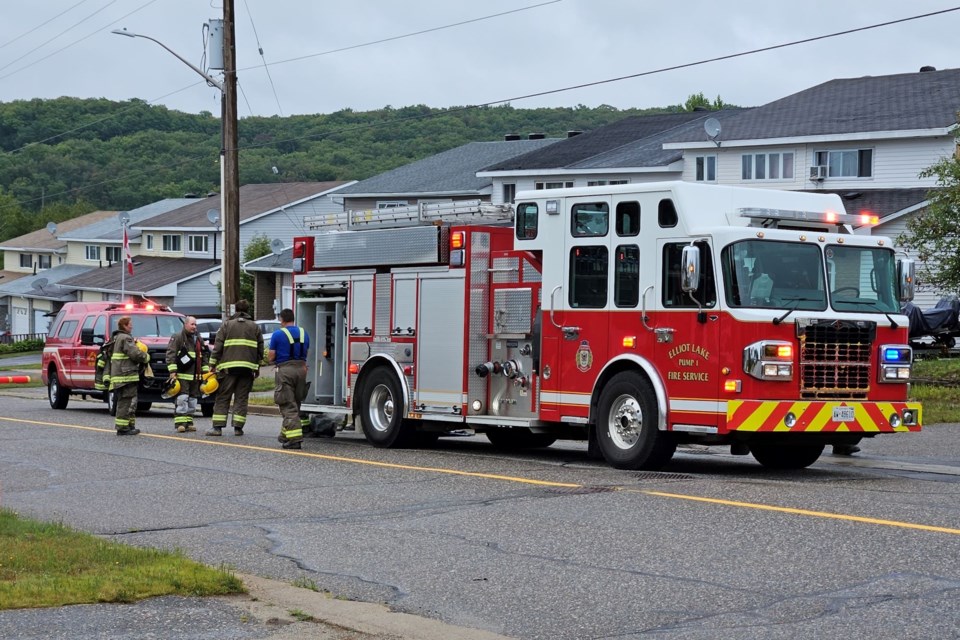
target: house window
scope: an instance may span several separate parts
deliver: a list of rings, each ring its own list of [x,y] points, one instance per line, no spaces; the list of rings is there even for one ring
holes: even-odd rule
[[[794,176],[794,152],[784,152],[782,153],[768,153],[744,154],[741,158],[741,180],[792,180]]]
[[[407,200],[390,200],[388,201],[379,201],[376,203],[376,207],[378,210],[385,209],[400,207],[409,205]]]
[[[208,237],[205,235],[190,235],[188,238],[188,251],[195,253],[208,253]]]
[[[568,188],[572,188],[575,184],[571,181],[564,182],[562,181],[554,181],[552,182],[536,182],[534,187],[538,190],[553,189]]]
[[[85,260],[90,261],[99,261],[101,258],[100,245],[85,245]]]
[[[602,308],[606,306],[607,294],[608,266],[608,250],[606,246],[578,246],[571,249],[570,257],[569,286],[569,305],[573,308]]]
[[[32,267],[32,254],[27,254],[21,253],[19,256],[19,264],[21,268],[26,268],[28,269]]]
[[[39,269],[50,269],[51,265],[52,257],[49,255],[38,255],[38,265]]]
[[[118,246],[116,247],[109,246],[105,248],[105,257],[108,262],[122,262],[122,248]]]
[[[716,173],[717,155],[709,155],[707,156],[698,156],[695,158],[696,166],[696,181],[707,181],[712,182],[716,181]]]
[[[587,184],[588,187],[595,186],[602,186],[613,185],[628,184],[630,180],[624,179],[617,179],[615,180],[602,180],[588,181]]]
[[[147,234],[146,237],[146,249],[149,250],[153,250],[154,248],[154,238],[153,234]]]
[[[828,167],[827,175],[831,178],[848,177],[867,178],[872,177],[872,149],[861,149],[857,150],[847,150],[815,151],[814,156],[814,164]]]
[[[181,251],[181,245],[182,235],[162,235],[162,251],[167,252],[177,252]]]
[[[516,188],[516,184],[510,183],[512,184],[503,184],[502,187],[503,202],[508,204],[513,203],[515,198]]]

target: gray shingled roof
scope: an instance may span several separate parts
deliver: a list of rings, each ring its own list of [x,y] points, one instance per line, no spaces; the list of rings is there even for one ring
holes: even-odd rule
[[[93,224],[88,225],[74,231],[60,235],[61,240],[113,241],[122,242],[122,230],[116,215],[112,217]],[[167,212],[197,201],[195,198],[178,198],[161,200],[129,211],[130,219],[128,234],[131,241],[139,238],[140,232],[135,227],[138,223],[151,218],[161,213]]]
[[[269,254],[248,262],[243,265],[244,270],[251,271],[276,272],[276,271],[291,272],[293,267],[292,247],[288,247],[279,255]]]
[[[726,141],[859,133],[947,128],[957,123],[957,112],[960,107],[960,69],[943,70],[872,77],[835,79],[743,113],[724,122],[721,138]],[[706,140],[702,132],[690,132],[671,138],[670,142],[700,142]]]
[[[8,250],[33,251],[54,252],[64,249],[68,244],[61,238],[71,234],[79,229],[98,222],[111,219],[117,221],[117,211],[95,211],[90,213],[57,223],[57,229],[55,234],[50,234],[45,228],[33,231],[18,237],[9,239],[0,244],[0,249]]]
[[[85,265],[64,264],[39,272],[35,275],[28,275],[5,284],[0,280],[0,296],[24,296],[63,301],[75,300],[74,287],[68,287],[62,286],[65,280],[79,276],[93,268]],[[46,283],[40,289],[34,285],[46,279]]]
[[[134,260],[134,276],[126,275],[124,285],[128,293],[145,295],[161,287],[188,279],[220,268],[220,263],[207,259],[166,258],[142,256],[136,256]],[[121,278],[124,267],[123,263],[114,263],[109,266],[94,268],[82,274],[64,280],[60,283],[65,287],[96,290],[119,291],[121,286]]]
[[[890,189],[857,189],[821,190],[821,192],[835,193],[841,196],[846,212],[850,214],[859,214],[866,211],[877,216],[882,220],[889,216],[927,201],[930,188],[892,188]]]
[[[239,191],[240,219],[241,223],[255,217],[324,193],[345,184],[345,180],[344,181],[250,184],[241,186]],[[208,219],[207,212],[211,209],[220,211],[220,196],[216,195],[198,200],[191,200],[187,205],[151,218],[141,220],[138,225],[141,228],[201,228],[214,229]]]
[[[597,156],[631,143],[647,139],[674,129],[692,121],[702,121],[711,116],[715,117],[717,112],[697,112],[688,112],[627,117],[589,132],[565,139],[545,149],[534,151],[485,166],[482,171],[486,172],[570,168]]]
[[[477,178],[476,173],[482,168],[528,152],[558,143],[560,139],[548,138],[536,140],[477,142],[469,143],[397,168],[359,182],[338,192],[338,195],[353,196],[372,194],[478,194],[493,183],[489,178]]]

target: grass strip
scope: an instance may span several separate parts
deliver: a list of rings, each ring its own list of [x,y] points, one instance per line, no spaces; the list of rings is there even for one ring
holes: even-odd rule
[[[0,509],[0,609],[36,608],[95,603],[126,603],[163,595],[200,596],[222,595],[245,592],[243,582],[225,568],[212,568],[189,559],[182,552],[140,548],[109,541],[54,523],[45,523],[23,518],[9,510]]]

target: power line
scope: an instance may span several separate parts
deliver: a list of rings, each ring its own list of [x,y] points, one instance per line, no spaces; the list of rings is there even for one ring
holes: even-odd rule
[[[408,38],[429,33],[448,29],[473,23],[484,21],[557,3],[564,0],[549,0],[549,1],[523,7],[499,13],[466,20],[459,22],[418,31],[359,44],[297,57],[270,63],[270,66],[278,65],[355,49]],[[256,67],[246,67],[237,71],[254,69]]]
[[[48,59],[61,52],[101,32],[111,26],[138,12],[157,1],[158,0],[150,0],[139,7],[102,27],[78,39],[43,57],[0,77],[0,80],[5,79]],[[111,4],[117,0],[112,0]]]
[[[297,137],[238,147],[238,151],[246,150],[301,140],[320,138],[352,131],[391,125],[401,122],[433,118],[499,104],[614,82],[662,73],[760,53],[875,29],[953,12],[960,11],[960,6],[942,10],[831,33],[750,50],[636,73],[607,79],[477,104],[453,108],[434,113],[416,115],[375,123],[357,125],[317,134],[309,134]],[[114,182],[126,178],[149,173],[145,170],[123,176],[47,195],[46,197],[55,197],[69,193],[82,191]],[[193,160],[184,158],[184,161],[168,165],[163,168],[172,168]],[[20,205],[35,202],[41,198],[34,198],[14,203]]]
[[[21,60],[55,40],[94,17],[99,13],[103,11],[116,2],[118,0],[111,0],[111,1],[59,33],[45,41],[18,57],[10,61],[6,64],[0,67],[0,72],[17,62]]]
[[[5,47],[18,41],[24,37],[32,33],[67,13],[78,6],[88,1],[89,0],[80,0],[80,1],[64,10],[38,25],[5,43],[0,45],[0,49],[5,48]]]
[[[260,56],[263,63],[263,68],[266,73],[275,99],[278,107],[279,116],[283,117],[284,114],[274,82],[269,70],[269,66],[266,61],[264,54],[263,48],[261,45],[253,17],[248,5],[247,0],[244,0],[244,5],[249,17],[254,34]]]

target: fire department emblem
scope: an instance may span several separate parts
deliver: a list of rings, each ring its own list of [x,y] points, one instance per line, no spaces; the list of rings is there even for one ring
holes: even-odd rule
[[[585,373],[591,369],[593,362],[593,355],[588,342],[585,340],[581,342],[576,354],[576,365],[578,370]]]

